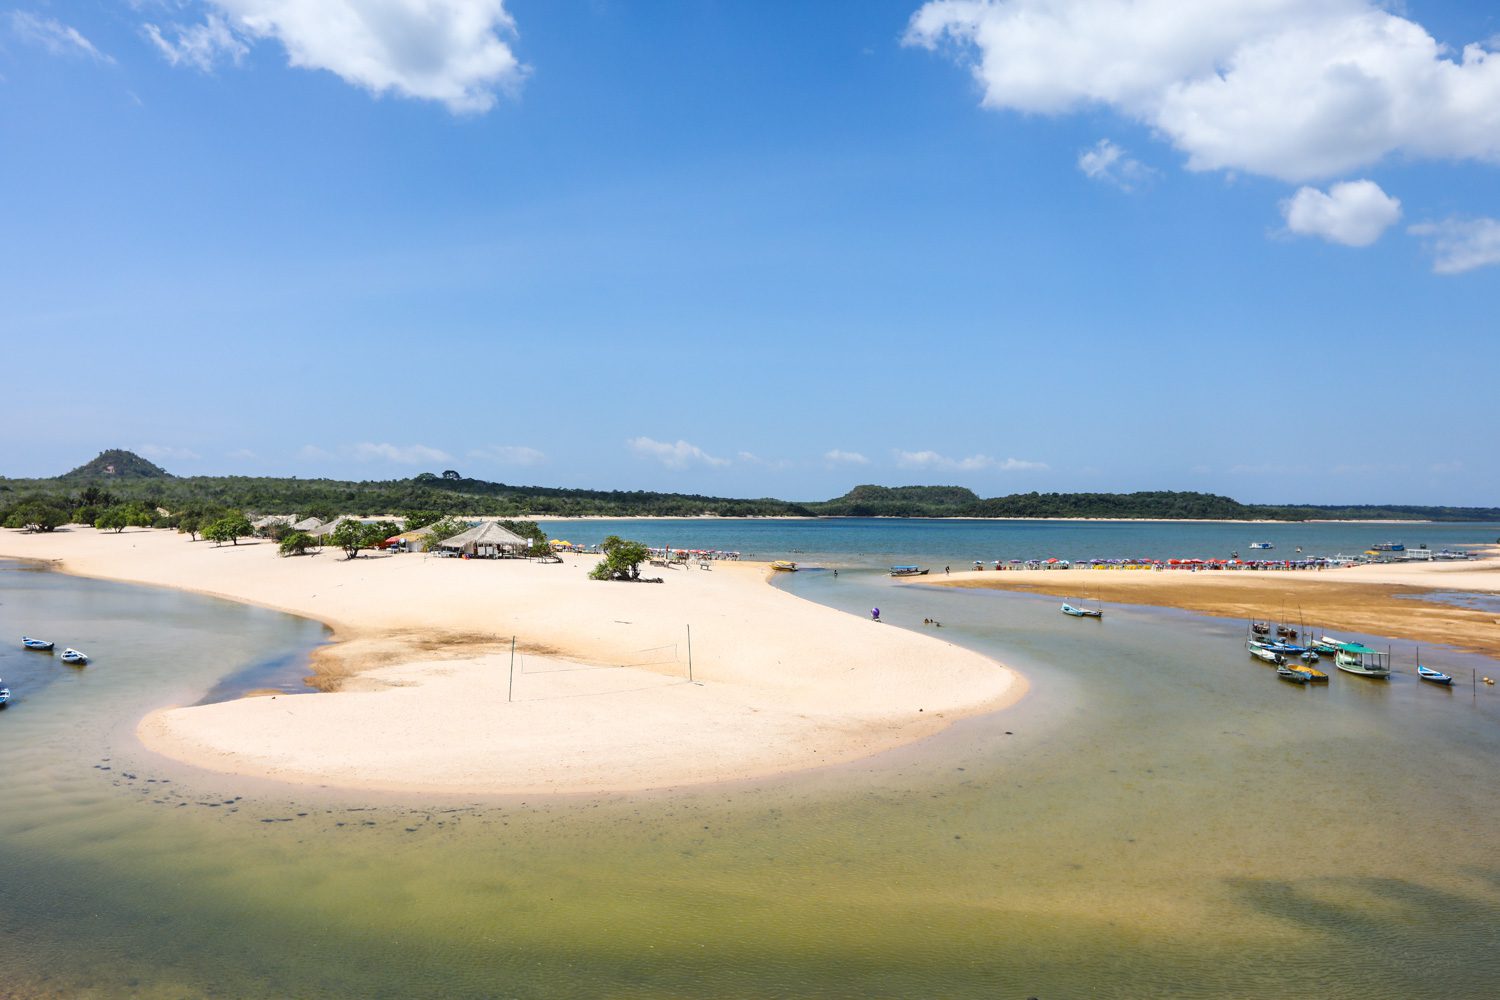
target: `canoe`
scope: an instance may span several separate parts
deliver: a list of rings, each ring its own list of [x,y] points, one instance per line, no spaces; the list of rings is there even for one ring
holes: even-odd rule
[[[1061,607],[1062,612],[1070,616],[1083,618],[1084,617],[1102,619],[1102,609],[1080,609],[1068,603],[1064,603]]]
[[[1306,684],[1312,678],[1309,674],[1302,670],[1284,666],[1278,666],[1276,673],[1278,677],[1283,680],[1298,684]]]
[[[1442,685],[1451,685],[1454,679],[1448,674],[1417,664],[1417,671],[1421,679]]]
[[[62,662],[78,666],[86,665],[89,661],[89,657],[80,651],[69,647],[64,650],[61,655]]]
[[[54,649],[54,642],[23,636],[22,641],[23,647],[30,650],[43,651],[50,651]]]

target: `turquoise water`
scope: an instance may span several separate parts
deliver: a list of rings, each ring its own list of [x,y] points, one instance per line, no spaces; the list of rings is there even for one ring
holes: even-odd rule
[[[862,616],[876,603],[892,628],[940,618],[942,637],[998,656],[1025,672],[1032,690],[1014,709],[961,722],[936,738],[853,764],[778,779],[667,794],[418,801],[304,790],[196,773],[145,754],[129,735],[148,707],[200,700],[226,675],[259,687],[257,665],[296,662],[324,638],[317,624],[210,599],[0,567],[0,635],[41,634],[91,651],[96,663],[80,673],[18,648],[0,650],[0,673],[20,696],[0,717],[0,901],[6,996],[107,997],[1140,997],[1489,997],[1500,983],[1500,867],[1494,856],[1500,704],[1492,688],[1437,689],[1403,673],[1384,683],[1337,676],[1326,687],[1293,688],[1244,655],[1240,626],[1178,612],[1111,606],[1104,622],[1069,620],[1046,597],[895,585],[876,568],[789,575],[777,581],[802,596]],[[1423,658],[1456,674],[1495,672],[1495,661],[1424,646]],[[858,547],[834,536],[822,548]]]
[[[614,533],[656,547],[740,551],[748,557],[874,566],[913,561],[931,565],[968,566],[975,560],[1126,558],[1227,558],[1236,551],[1243,557],[1291,559],[1320,555],[1357,554],[1385,540],[1401,542],[1414,549],[1423,543],[1433,550],[1468,544],[1495,544],[1500,538],[1500,523],[1444,524],[1149,522],[1033,521],[835,518],[810,520],[723,519],[592,520],[539,522],[549,537],[591,545]],[[1248,547],[1259,540],[1273,543],[1272,551],[1253,551]]]

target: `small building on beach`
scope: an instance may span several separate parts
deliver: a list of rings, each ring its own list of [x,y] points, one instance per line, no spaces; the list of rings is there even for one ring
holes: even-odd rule
[[[460,552],[471,557],[490,558],[524,556],[530,547],[530,541],[495,523],[487,521],[473,527],[462,533],[440,541],[436,547],[446,550]]]

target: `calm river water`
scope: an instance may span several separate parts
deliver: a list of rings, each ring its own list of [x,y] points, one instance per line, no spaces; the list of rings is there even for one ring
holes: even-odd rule
[[[993,654],[1027,674],[1032,692],[1012,710],[959,723],[937,738],[855,764],[769,781],[647,795],[404,802],[237,781],[170,766],[136,748],[130,732],[149,707],[272,685],[294,690],[301,660],[325,635],[316,623],[204,598],[0,566],[0,671],[17,699],[0,717],[0,914],[5,996],[112,997],[1040,997],[1488,997],[1500,992],[1500,862],[1496,861],[1500,704],[1493,687],[1436,689],[1402,673],[1385,684],[1337,675],[1326,687],[1293,688],[1244,654],[1239,625],[1180,613],[1110,606],[1103,622],[1069,620],[1049,598],[895,585],[875,570],[800,573],[778,582],[803,596],[862,616],[876,603],[895,628],[938,617],[943,638]],[[83,648],[96,657],[82,672],[18,648],[23,631]],[[1496,661],[1424,647],[1424,661],[1494,675]]]

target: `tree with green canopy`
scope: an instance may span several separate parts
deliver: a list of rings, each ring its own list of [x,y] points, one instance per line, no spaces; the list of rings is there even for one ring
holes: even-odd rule
[[[102,512],[94,522],[94,527],[101,530],[110,530],[120,533],[127,527],[149,527],[155,519],[156,512],[139,503],[114,505]]]
[[[346,520],[337,526],[330,536],[330,541],[342,548],[345,553],[346,560],[353,560],[361,550],[377,546],[387,538],[400,532],[395,524],[385,521],[365,523],[354,520]]]
[[[279,555],[284,556],[305,554],[307,549],[315,545],[315,539],[310,535],[304,532],[290,532],[281,539],[279,545]]]
[[[45,496],[25,498],[12,509],[4,521],[4,527],[40,532],[50,532],[69,521],[70,517],[68,507],[56,498]]]
[[[233,512],[201,526],[199,530],[204,538],[212,541],[219,545],[226,541],[236,546],[239,537],[245,537],[253,534],[253,529],[248,519],[243,513]]]
[[[598,580],[623,580],[634,581],[639,580],[639,565],[648,559],[649,551],[646,545],[640,542],[624,540],[612,534],[600,544],[604,557],[590,573],[590,578]]]

